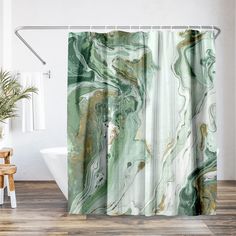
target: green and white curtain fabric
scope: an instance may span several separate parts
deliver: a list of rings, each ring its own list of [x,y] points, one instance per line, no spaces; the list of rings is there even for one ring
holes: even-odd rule
[[[68,74],[68,159],[69,189],[69,212],[76,214],[140,215],[187,215],[214,214],[216,209],[216,183],[217,149],[215,139],[216,133],[215,74],[215,49],[213,32],[209,31],[200,32],[195,30],[189,30],[182,32],[161,31],[141,32],[132,32],[114,31],[106,33],[88,32],[69,33]]]

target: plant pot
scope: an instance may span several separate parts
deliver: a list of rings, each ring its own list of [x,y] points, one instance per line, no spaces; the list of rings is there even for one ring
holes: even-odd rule
[[[0,148],[2,148],[6,146],[7,145],[6,140],[7,137],[9,132],[9,120],[6,120],[5,123],[1,122],[0,123]]]

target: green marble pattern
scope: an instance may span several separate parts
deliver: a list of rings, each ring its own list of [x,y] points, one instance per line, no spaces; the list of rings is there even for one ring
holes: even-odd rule
[[[216,135],[216,111],[214,82],[215,72],[215,55],[214,36],[211,31],[201,32],[192,30],[181,32],[158,31],[144,32],[133,32],[113,31],[108,33],[82,32],[69,34],[68,71],[68,153],[69,195],[69,212],[75,214],[141,215],[186,215],[215,214],[216,206],[216,162],[217,158]]]

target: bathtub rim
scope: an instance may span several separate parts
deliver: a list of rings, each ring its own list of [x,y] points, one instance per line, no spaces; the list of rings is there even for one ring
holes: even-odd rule
[[[68,151],[66,146],[57,146],[59,147],[55,147],[45,148],[41,149],[40,152],[43,155],[53,155],[66,156],[68,155]]]

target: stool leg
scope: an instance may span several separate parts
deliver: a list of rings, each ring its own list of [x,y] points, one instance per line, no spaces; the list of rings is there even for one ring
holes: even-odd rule
[[[9,175],[8,178],[9,184],[10,194],[11,206],[12,208],[16,208],[17,206],[16,202],[15,189],[14,180],[13,175]]]
[[[9,183],[8,178],[9,177],[5,176],[5,185],[7,188],[7,195],[10,196]],[[12,153],[13,152],[9,151],[7,156],[4,161],[5,164],[10,164],[10,158],[12,154]]]
[[[6,186],[7,190],[7,195],[10,196],[9,184],[8,177],[9,176],[4,176],[4,189]]]
[[[1,206],[4,202],[4,177],[2,174],[0,177],[0,204]]]

